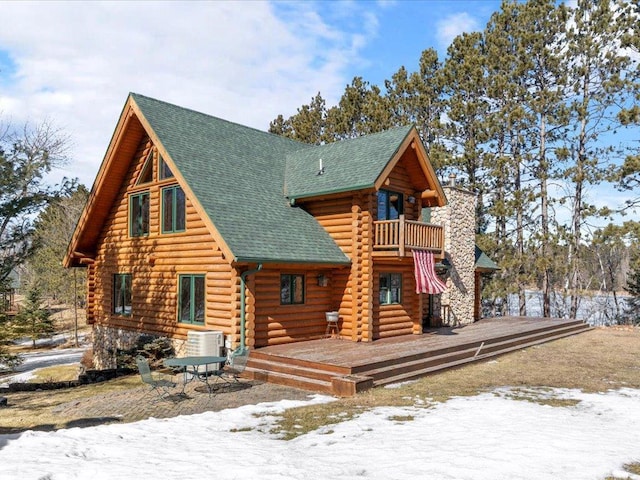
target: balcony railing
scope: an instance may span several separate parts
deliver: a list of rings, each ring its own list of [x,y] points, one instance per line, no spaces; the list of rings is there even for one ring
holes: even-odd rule
[[[418,249],[431,251],[437,256],[442,256],[444,249],[444,231],[442,226],[413,221],[406,220],[404,215],[400,215],[400,218],[396,220],[388,220],[374,221],[374,250],[379,252],[383,251],[396,252],[398,256],[405,256],[407,249]]]

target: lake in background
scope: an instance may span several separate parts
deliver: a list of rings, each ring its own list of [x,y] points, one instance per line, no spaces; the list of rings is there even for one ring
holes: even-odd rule
[[[589,297],[585,296],[580,301],[577,316],[577,318],[583,320],[593,326],[598,326],[616,324],[616,308],[613,295],[594,295]],[[542,294],[538,291],[526,291],[526,296],[527,316],[534,317],[542,317]],[[551,304],[551,316],[559,318],[568,318],[568,313],[570,309],[570,298],[559,295],[555,295],[552,299]],[[508,297],[507,315],[518,316],[518,298],[515,294]],[[629,297],[618,295],[617,298],[621,311],[624,311]]]

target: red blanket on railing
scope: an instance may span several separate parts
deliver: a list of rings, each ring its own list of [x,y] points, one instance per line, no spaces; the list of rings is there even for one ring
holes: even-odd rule
[[[416,282],[416,293],[440,294],[446,289],[446,285],[439,279],[435,271],[434,262],[434,257],[432,252],[420,250],[413,250],[414,266],[414,270]]]

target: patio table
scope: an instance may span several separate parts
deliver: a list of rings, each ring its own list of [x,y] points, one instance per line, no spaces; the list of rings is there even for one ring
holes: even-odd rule
[[[211,393],[212,386],[209,382],[209,377],[219,371],[225,363],[227,359],[223,356],[189,356],[185,357],[177,357],[165,359],[162,363],[167,367],[177,367],[183,372],[183,382],[181,394],[184,394],[186,385],[195,379],[206,384],[209,393]],[[209,368],[213,364],[218,364],[218,368]],[[199,367],[204,366],[204,370]]]

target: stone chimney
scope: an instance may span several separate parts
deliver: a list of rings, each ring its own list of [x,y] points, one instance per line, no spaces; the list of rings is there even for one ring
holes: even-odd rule
[[[445,257],[450,267],[446,281],[447,289],[441,296],[441,304],[443,308],[443,320],[451,325],[472,323],[474,319],[474,302],[475,290],[474,286],[475,254],[475,208],[476,198],[475,194],[456,186],[456,174],[449,174],[449,184],[443,187],[448,203],[443,207],[435,207],[431,209],[431,223],[444,226],[445,248]]]

